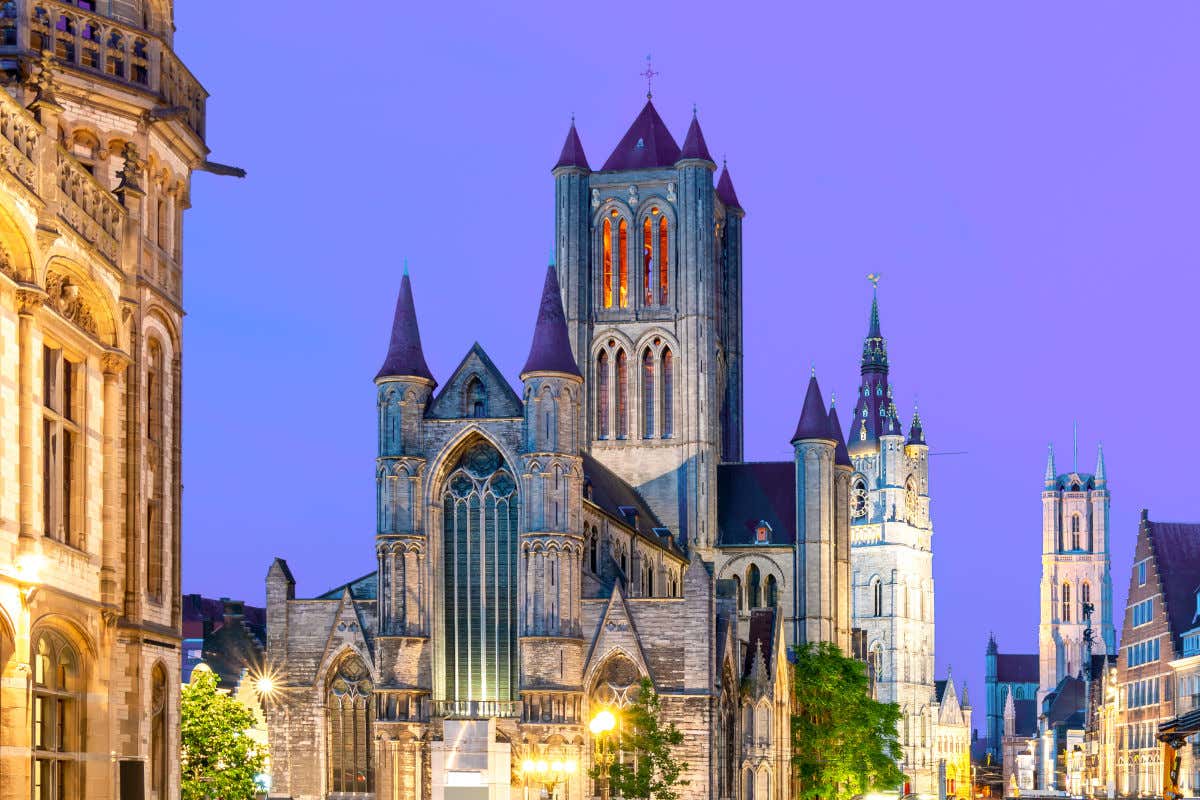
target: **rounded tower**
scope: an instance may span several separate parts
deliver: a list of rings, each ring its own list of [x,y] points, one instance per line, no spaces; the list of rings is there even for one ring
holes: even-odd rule
[[[823,641],[836,642],[835,609],[838,566],[834,554],[835,523],[836,519],[835,478],[836,437],[831,428],[829,414],[825,407],[814,370],[809,382],[800,418],[793,439],[796,479],[797,550],[794,596],[797,624],[795,640],[798,644]]]

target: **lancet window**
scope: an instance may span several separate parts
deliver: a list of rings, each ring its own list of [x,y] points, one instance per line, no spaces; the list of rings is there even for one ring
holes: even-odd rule
[[[664,348],[661,357],[662,381],[662,413],[661,434],[662,438],[671,438],[673,433],[673,356],[670,348]]]
[[[751,564],[747,572],[747,581],[748,607],[752,609],[761,607],[761,578],[760,571],[757,565]]]
[[[1071,619],[1071,589],[1069,581],[1062,584],[1061,603],[1061,620],[1068,623]]]
[[[80,797],[80,755],[84,750],[81,707],[83,702],[82,670],[78,654],[65,638],[55,632],[47,630],[35,636],[32,657],[32,711],[31,715],[33,760],[32,767],[32,797],[36,800],[63,800]]]
[[[344,658],[330,677],[325,697],[327,773],[328,787],[331,794],[364,794],[374,792],[371,728],[373,717],[372,691],[373,684],[366,666],[358,656],[351,655]]]
[[[166,744],[167,734],[167,672],[161,664],[156,664],[151,674],[151,735],[148,771],[149,783],[153,800],[167,800],[167,748]]]
[[[610,218],[605,218],[602,227],[602,288],[603,304],[605,308],[611,308],[613,304],[613,261],[612,222]],[[613,216],[617,215],[614,210]]]
[[[164,513],[165,477],[164,405],[163,388],[164,363],[162,345],[155,339],[149,339],[146,382],[147,426],[147,461],[150,468],[150,495],[146,511],[147,573],[147,593],[152,601],[162,602],[164,592]]]
[[[43,346],[43,432],[42,489],[44,533],[47,537],[74,546],[81,545],[79,466],[83,461],[83,442],[79,424],[83,414],[82,379],[82,365],[69,359],[61,349]]]
[[[629,299],[628,290],[628,226],[625,220],[621,219],[618,224],[618,240],[617,245],[618,251],[617,255],[618,261],[618,300],[620,308],[627,308]]]
[[[654,354],[648,346],[643,352],[642,363],[642,437],[647,438],[652,438],[654,434],[655,392],[655,363]]]
[[[628,437],[628,393],[629,388],[628,377],[628,360],[624,349],[618,349],[615,362],[616,368],[616,435],[620,440]]]
[[[598,438],[605,439],[610,436],[609,407],[609,396],[611,379],[610,374],[610,361],[607,351],[601,351],[597,358],[597,396],[596,400],[597,418],[596,426]]]
[[[883,589],[882,582],[876,577],[872,582],[871,586],[872,592],[873,612],[873,616],[879,617],[883,615]]]

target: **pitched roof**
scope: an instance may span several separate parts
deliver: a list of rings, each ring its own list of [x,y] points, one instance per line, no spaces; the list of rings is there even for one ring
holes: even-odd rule
[[[761,647],[765,666],[769,669],[772,662],[772,651],[774,642],[775,608],[752,609],[749,629],[748,644],[745,655],[742,672],[742,678],[751,676],[752,666],[759,647]]]
[[[829,416],[825,406],[815,374],[810,377],[799,421],[792,442],[810,439],[833,440],[829,422]]]
[[[556,267],[552,262],[548,267],[534,332],[528,357],[521,374],[536,372],[558,372],[582,377],[571,349],[557,274]]]
[[[1019,736],[1030,736],[1037,733],[1037,704],[1035,699],[1014,700],[1015,722],[1015,734]]]
[[[1038,683],[1040,679],[1039,674],[1039,656],[1035,654],[997,654],[997,672],[996,679],[997,683]]]
[[[835,407],[831,404],[829,412],[829,428],[831,437],[836,440],[835,455],[835,464],[839,466],[854,466],[850,458],[845,439]]]
[[[718,517],[719,541],[721,545],[751,545],[755,543],[755,531],[760,521],[765,521],[771,528],[771,544],[791,545],[796,542],[795,499],[795,464],[791,461],[779,462],[725,463],[717,466],[718,488]]]
[[[602,167],[603,171],[648,169],[672,166],[679,160],[681,151],[652,103],[649,99],[641,111]]]
[[[743,209],[737,197],[727,165],[723,165],[721,174],[718,181],[716,189],[719,198],[725,206],[732,208]]]
[[[572,122],[558,160],[554,167],[556,169],[563,167],[579,167],[586,170],[590,170],[573,118]]]
[[[677,554],[683,554],[672,536],[660,536],[653,529],[665,527],[638,491],[590,454],[581,453],[585,482],[589,491],[585,496],[596,505],[645,537]],[[631,513],[626,511],[636,513],[636,525]]]
[[[1073,676],[1065,676],[1051,694],[1047,696],[1045,702],[1049,707],[1047,711],[1047,720],[1050,725],[1064,725],[1070,727],[1082,727],[1085,714],[1085,682],[1077,677]]]
[[[1196,592],[1200,579],[1200,524],[1155,522],[1145,519],[1142,523],[1148,531],[1150,542],[1155,555],[1155,564],[1161,582],[1171,635],[1177,650],[1181,647],[1181,635],[1193,627],[1193,620],[1196,609]]]
[[[371,572],[357,579],[335,587],[312,599],[337,600],[341,598],[344,591],[349,590],[353,600],[377,600],[378,578],[378,572]]]
[[[426,363],[421,345],[410,279],[406,269],[402,278],[400,290],[398,295],[387,355],[375,380],[386,377],[418,377],[433,381],[434,379]]]
[[[681,153],[680,159],[700,159],[712,162],[698,119],[695,112],[685,138]]]

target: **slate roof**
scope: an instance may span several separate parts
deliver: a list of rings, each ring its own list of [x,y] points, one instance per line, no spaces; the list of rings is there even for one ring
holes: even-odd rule
[[[400,290],[398,295],[387,354],[376,379],[387,377],[405,377],[412,376],[434,380],[424,358],[417,321],[410,278],[406,270],[402,278]]]
[[[725,206],[732,208],[743,209],[737,197],[727,165],[723,165],[722,171],[719,177],[716,189],[719,198]]]
[[[681,150],[649,99],[641,111],[602,167],[603,171],[648,169],[672,166],[680,159]]]
[[[835,407],[831,406],[829,412],[829,426],[831,438],[835,439],[836,444],[835,451],[835,464],[839,466],[853,466],[846,444],[845,437]]]
[[[1181,648],[1181,635],[1192,628],[1196,607],[1195,594],[1200,581],[1200,524],[1155,522],[1144,518],[1143,525],[1148,529],[1150,542],[1155,554],[1155,563],[1161,582],[1171,635],[1176,649]]]
[[[1015,735],[1027,737],[1037,733],[1037,704],[1035,699],[1014,700],[1015,722]]]
[[[1040,682],[1039,669],[1039,658],[1037,654],[997,654],[997,683],[1036,683]]]
[[[1048,723],[1052,726],[1062,725],[1073,728],[1079,728],[1083,727],[1085,716],[1084,702],[1085,698],[1085,682],[1077,677],[1073,676],[1066,676],[1059,683],[1053,692],[1046,698],[1045,702],[1048,707],[1046,716]]]
[[[202,650],[202,660],[219,677],[221,687],[233,688],[240,682],[243,672],[247,670],[253,672],[261,668],[265,660],[265,635],[260,639],[240,620],[236,620],[205,637]]]
[[[345,589],[349,588],[352,600],[377,600],[377,570],[350,582],[333,588],[312,599],[333,600],[340,599]]]
[[[200,659],[218,676],[221,687],[233,689],[238,684],[244,671],[259,669],[264,662],[266,634],[266,615],[264,607],[247,606],[239,601],[231,601],[227,598],[218,599],[206,598],[196,594],[189,594],[182,597],[183,639],[202,639]],[[189,672],[196,660],[184,657],[184,669]]]
[[[948,681],[945,679],[935,681],[935,702],[939,704],[943,701],[945,691]]]
[[[795,502],[795,465],[793,461],[776,462],[726,463],[717,465],[719,541],[721,545],[755,545],[755,531],[759,522],[764,520],[771,528],[771,544],[793,545],[796,541]]]
[[[582,453],[583,471],[590,501],[607,513],[615,517],[644,537],[648,538],[678,555],[682,555],[682,551],[672,536],[659,536],[653,529],[664,527],[640,493],[590,454]],[[636,526],[633,520],[622,509],[636,510],[637,519]]]
[[[590,170],[573,118],[572,122],[558,160],[553,169],[566,166],[579,167],[586,170]]]
[[[752,609],[748,637],[748,646],[745,654],[742,671],[742,677],[750,677],[757,649],[761,646],[763,654],[764,666],[770,671],[772,663],[772,649],[774,641],[775,609],[771,608]]]
[[[815,373],[809,381],[799,421],[792,442],[811,439],[833,440],[833,436],[830,427],[829,415],[825,407]]]
[[[556,268],[552,262],[548,267],[536,323],[527,360],[521,374],[536,372],[558,372],[582,377],[571,349]]]
[[[694,114],[684,141],[680,159],[700,159],[712,162],[698,119]]]

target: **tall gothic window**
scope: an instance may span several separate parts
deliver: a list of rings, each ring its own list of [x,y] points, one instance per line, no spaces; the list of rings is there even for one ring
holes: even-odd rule
[[[662,438],[671,438],[673,434],[673,357],[670,348],[664,348],[662,355],[662,395],[661,434]]]
[[[611,308],[613,304],[613,258],[612,235],[612,224],[610,219],[606,218],[603,223],[602,230],[602,288],[603,304],[605,308]]]
[[[872,581],[873,616],[878,617],[883,616],[883,589],[882,582],[877,578]]]
[[[1070,595],[1071,588],[1069,582],[1062,583],[1061,604],[1061,621],[1068,622],[1071,620]]]
[[[167,800],[167,760],[166,756],[167,720],[166,714],[167,704],[167,673],[161,664],[156,664],[151,674],[151,735],[148,771],[149,783],[153,800]]]
[[[642,240],[643,250],[643,271],[642,280],[644,305],[649,306],[654,304],[653,265],[654,230],[651,216],[644,219]]]
[[[443,603],[445,642],[445,699],[458,702],[481,701],[515,701],[518,677],[517,629],[519,609],[517,603],[517,548],[518,506],[517,483],[497,450],[482,440],[465,451],[448,480],[443,495]]]
[[[665,306],[668,302],[669,286],[669,247],[668,222],[665,215],[659,219],[659,241],[658,262],[659,284],[659,303]]]
[[[36,800],[63,800],[80,797],[78,765],[83,750],[80,707],[82,702],[82,674],[78,655],[62,636],[50,631],[45,631],[34,638],[33,660],[32,713],[32,797]]]
[[[765,605],[774,609],[778,604],[778,590],[776,578],[772,575],[768,575],[765,586],[766,601]]]
[[[47,537],[75,546],[81,545],[82,524],[78,514],[80,488],[78,478],[79,465],[82,461],[82,440],[79,423],[82,416],[81,366],[65,357],[62,350],[46,346],[43,350],[43,469],[42,484],[44,533]]]
[[[618,240],[617,244],[618,250],[618,300],[620,308],[627,308],[629,299],[628,292],[628,227],[626,222],[623,218],[618,224]]]
[[[465,416],[472,418],[487,418],[487,400],[486,389],[479,377],[473,375],[468,382],[464,396],[466,405]]]
[[[162,345],[156,339],[149,339],[146,382],[147,424],[147,459],[150,470],[150,490],[145,520],[147,556],[146,561],[147,593],[152,601],[162,602],[164,590],[164,508],[165,456],[163,383],[164,369]]]
[[[610,378],[609,357],[607,351],[601,351],[597,360],[597,395],[596,399],[597,419],[596,426],[598,437],[602,439],[608,438],[610,434],[609,421],[609,404]]]
[[[1071,520],[1071,546],[1073,550],[1077,550],[1081,549],[1080,520],[1080,516],[1077,514],[1073,514]]]
[[[622,349],[617,351],[616,364],[616,432],[617,438],[626,438],[628,434],[628,361],[625,351]]]
[[[357,655],[351,655],[344,658],[330,677],[325,700],[328,789],[331,794],[355,793],[361,794],[374,792],[372,754],[371,725],[373,717],[371,697],[373,686],[367,667]]]
[[[1090,582],[1084,581],[1081,586],[1081,594],[1080,599],[1082,608],[1081,609],[1081,613],[1086,613],[1086,607],[1090,602]]]
[[[751,564],[747,573],[747,581],[748,607],[752,609],[761,607],[761,578],[759,569],[757,565]]]
[[[595,575],[598,571],[598,533],[594,528],[589,538],[588,550],[589,548],[589,563],[590,571]]]
[[[642,363],[642,434],[644,438],[651,438],[654,434],[655,386],[654,365],[654,355],[650,348],[646,348],[643,354]]]

